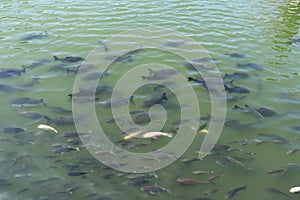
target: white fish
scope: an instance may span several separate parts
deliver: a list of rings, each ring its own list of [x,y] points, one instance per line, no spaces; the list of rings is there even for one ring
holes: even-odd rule
[[[288,191],[291,193],[299,193],[300,191],[300,186],[296,186],[298,187],[293,187]]]
[[[146,138],[152,138],[164,136],[171,138],[173,137],[173,135],[168,133],[162,132],[148,132],[146,133],[141,137]]]
[[[47,125],[40,124],[39,126],[38,124],[38,128],[40,129],[47,130],[55,131],[53,132],[58,133],[58,131],[52,127]]]
[[[127,135],[123,138],[126,140],[130,139],[142,133],[142,131],[137,131],[135,132]]]

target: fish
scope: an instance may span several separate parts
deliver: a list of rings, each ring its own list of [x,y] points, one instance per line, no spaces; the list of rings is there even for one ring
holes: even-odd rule
[[[141,76],[142,80],[149,80],[147,81],[152,80],[163,80],[168,78],[171,76],[164,74],[152,74],[154,75],[145,76]]]
[[[266,171],[266,174],[276,174],[281,173],[286,171],[286,169],[282,169],[284,168],[281,169],[269,170]]]
[[[112,92],[113,88],[109,86],[105,85],[97,85],[96,90],[95,92],[93,89],[80,89],[79,92],[70,94],[68,95],[70,98],[74,97],[91,96],[98,95],[109,92]]]
[[[156,104],[158,104],[162,103],[163,100],[168,100],[166,96],[166,93],[164,93],[160,96],[162,97],[156,98],[158,97],[154,97],[149,100],[144,101],[141,107],[148,108]]]
[[[99,79],[102,75],[105,75],[105,73],[99,72],[93,72],[95,73],[88,74],[82,77],[81,80],[90,81],[91,80],[95,80]]]
[[[81,176],[86,174],[90,172],[82,171],[69,171],[67,174],[70,176]]]
[[[192,61],[197,62],[204,63],[207,62],[214,62],[218,60],[210,57],[202,57],[204,58],[200,58]]]
[[[147,185],[149,186],[144,186],[140,188],[141,191],[150,193],[151,194],[155,194],[159,192],[163,192],[161,191],[170,193],[172,192],[168,189],[158,186]]]
[[[292,198],[287,194],[276,188],[270,187],[266,187],[265,190],[269,192],[276,193],[274,194],[280,195],[289,199],[292,200]]]
[[[75,151],[79,151],[79,149],[77,146],[76,148],[70,147],[63,147],[55,149],[54,148],[53,152],[56,153],[64,154],[66,152]]]
[[[171,47],[177,47],[185,43],[187,41],[181,40],[171,40],[167,41],[164,45],[164,46]]]
[[[198,184],[201,182],[192,179],[184,178],[177,178],[176,181],[181,184],[184,185],[193,185]]]
[[[230,190],[226,193],[225,198],[228,199],[232,198],[233,197],[240,191],[246,189],[247,186],[245,185],[243,186],[241,186]]]
[[[296,131],[300,131],[300,126],[294,126],[289,128],[291,128],[291,129]]]
[[[75,57],[71,56],[73,57],[70,56],[62,58],[58,58],[57,56],[53,56],[53,57],[55,61],[68,62],[77,62],[84,61],[85,59],[81,57],[73,56]]]
[[[50,60],[48,59],[38,59],[40,60],[33,61],[33,63],[29,65],[21,65],[21,67],[25,69],[29,69],[31,70],[38,67],[50,62]]]
[[[22,37],[22,38],[20,39],[24,41],[25,40],[29,41],[27,40],[40,39],[48,36],[50,34],[46,31],[42,31],[44,32],[34,32],[29,34]]]
[[[59,180],[66,180],[64,178],[56,177],[51,177],[43,179],[39,180],[33,181],[29,184],[34,185],[41,184],[47,182]]]
[[[36,106],[40,105],[45,104],[44,99],[34,99],[27,97],[21,97],[16,99],[15,98],[12,102],[11,100],[11,106],[16,107],[27,107]]]
[[[197,170],[192,172],[194,173],[192,174],[197,175],[199,175],[202,174],[200,175],[205,174],[209,174],[212,172],[205,171]]]
[[[210,182],[214,182],[212,181],[218,178],[220,178],[224,176],[224,174],[220,174],[218,175],[214,175],[209,177],[208,180]]]
[[[251,63],[243,64],[237,63],[237,67],[242,68],[248,68],[260,71],[264,70],[264,68],[260,65],[255,63]]]
[[[12,183],[8,181],[8,180],[4,178],[0,178],[0,186],[5,185],[12,185]]]
[[[37,128],[45,130],[50,130],[56,133],[58,133],[58,131],[54,128],[50,126],[41,124],[37,126],[39,127]]]
[[[293,43],[300,43],[300,38],[293,38],[295,39],[291,39],[290,42]]]
[[[225,79],[244,79],[249,78],[249,75],[246,73],[238,72],[236,72],[232,74],[225,73],[224,78]]]
[[[23,73],[25,73],[25,68],[21,69],[14,69],[4,68],[0,68],[0,78],[7,78],[12,77],[19,76]]]
[[[240,110],[244,112],[249,112],[254,116],[261,122],[265,121],[265,119],[257,110],[252,108],[245,104],[245,107],[241,107],[236,105],[235,104],[233,109],[238,110]]]
[[[169,75],[173,75],[178,73],[179,72],[173,69],[168,69],[154,70],[150,68],[147,70],[149,71],[149,75],[156,75],[160,74]]]
[[[258,108],[253,108],[263,116],[266,117],[271,117],[279,115],[274,111],[268,108],[262,107]]]
[[[151,183],[153,181],[149,179],[137,178],[136,179],[132,179],[131,182],[133,185],[142,185],[147,183]]]
[[[227,91],[229,93],[249,93],[250,91],[250,90],[244,87],[239,86],[235,86],[229,87],[226,85],[224,85],[225,89],[225,91]]]
[[[24,117],[26,117],[32,119],[43,119],[45,118],[46,120],[47,116],[45,115],[40,113],[29,111],[20,111],[17,113]]]
[[[285,154],[289,155],[294,154],[294,153],[299,151],[299,149],[294,149],[287,151],[287,153]]]
[[[226,159],[232,163],[232,164],[243,167],[244,168],[248,167],[243,163],[237,159],[230,156],[226,156]]]
[[[290,188],[289,192],[292,193],[299,193],[300,191],[300,186],[298,186]]]
[[[34,174],[29,173],[27,174],[16,174],[15,173],[14,178],[19,178],[30,177],[34,176]]]
[[[128,98],[120,97],[118,97],[112,98],[107,100],[103,102],[100,102],[100,104],[104,105],[104,107],[109,108],[113,105],[112,104],[115,106],[117,106],[126,105],[128,102],[132,104],[133,105],[135,105],[134,99],[133,101],[134,96],[133,95]]]
[[[192,81],[198,83],[200,83],[204,88],[208,89],[208,88],[205,81],[203,80],[198,79],[191,77],[187,77],[188,79],[188,81]]]
[[[72,112],[73,111],[69,110],[59,107],[44,105],[47,107],[51,110],[56,113],[63,114],[71,114]]]
[[[8,128],[4,128],[3,132],[6,133],[21,133],[26,131],[26,129],[25,128],[13,127],[6,127]]]
[[[74,119],[72,115],[68,116],[62,116],[58,118],[50,118],[47,116],[44,117],[47,121],[48,124],[54,123],[54,124],[63,126],[64,125],[73,125],[74,123]]]
[[[143,113],[142,113],[138,115],[134,118],[135,123],[140,124],[144,123],[148,123],[152,120],[151,119],[149,115],[149,113],[145,112]]]
[[[163,132],[148,132],[146,133],[145,133],[141,136],[144,138],[155,138],[164,136],[167,137],[172,138],[173,136],[172,134]]]
[[[228,57],[238,58],[245,59],[248,57],[246,55],[239,53],[229,53],[231,54],[226,53],[225,55],[230,56]]]
[[[265,137],[270,138],[272,139],[274,143],[281,143],[290,144],[289,141],[288,141],[283,137],[276,134],[268,134],[264,133],[260,133],[257,135]]]
[[[184,163],[189,163],[199,160],[199,158],[188,158],[186,159],[185,159],[180,160]]]

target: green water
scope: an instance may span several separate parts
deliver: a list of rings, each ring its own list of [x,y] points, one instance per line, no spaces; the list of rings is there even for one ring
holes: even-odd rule
[[[300,38],[300,1],[236,1],[86,1],[5,1],[0,2],[1,13],[0,18],[0,52],[1,68],[19,68],[30,65],[36,60],[49,59],[34,69],[29,69],[20,76],[0,79],[1,84],[18,85],[20,89],[13,89],[9,91],[0,91],[1,99],[1,113],[0,128],[13,127],[27,128],[25,133],[5,133],[1,131],[0,140],[0,174],[1,178],[0,191],[0,199],[187,199],[205,197],[213,199],[224,199],[227,191],[238,186],[247,185],[246,189],[238,193],[233,199],[285,199],[282,195],[265,191],[265,187],[274,187],[288,194],[289,187],[299,186],[300,164],[299,152],[287,156],[286,152],[292,149],[300,148],[300,132],[289,127],[299,126],[300,112],[299,43],[290,43],[291,39]],[[46,119],[31,119],[21,115],[19,111],[34,111],[53,118],[71,114],[53,112],[49,107],[41,106],[14,108],[9,105],[13,99],[26,96],[37,99],[43,98],[47,105],[72,110],[72,103],[67,95],[72,93],[75,74],[59,67],[53,67],[61,63],[53,59],[54,54],[59,57],[74,56],[86,57],[99,43],[120,32],[150,25],[176,31],[200,43],[216,61],[216,65],[221,73],[243,72],[249,74],[250,78],[235,80],[234,85],[246,87],[251,91],[244,98],[227,102],[227,119],[236,119],[242,124],[255,123],[251,126],[225,126],[218,141],[218,145],[231,145],[232,151],[223,150],[215,151],[201,161],[185,163],[180,160],[199,156],[194,152],[199,150],[204,134],[199,133],[190,147],[183,156],[167,167],[155,172],[159,178],[150,178],[152,183],[134,186],[126,173],[111,169],[107,169],[88,152],[78,137],[68,138],[61,136],[67,132],[76,132],[75,126],[51,124],[59,133],[37,129],[38,124],[47,124]],[[113,87],[117,80],[128,70],[135,66],[150,62],[169,65],[185,76],[201,77],[192,70],[187,68],[183,59],[160,50],[144,50],[138,52],[129,60],[113,63],[102,80],[104,84]],[[148,111],[140,106],[144,101],[154,96],[159,96],[165,91],[168,95],[168,102],[174,103],[167,109],[168,118],[163,131],[175,134],[173,121],[179,120],[178,103],[174,94],[164,88],[153,90],[154,85],[149,85],[134,91],[136,105],[130,105],[130,111]],[[124,137],[116,124],[105,122],[113,117],[109,109],[97,104],[96,111],[99,122],[111,140],[115,143]],[[161,148],[171,141],[167,138],[161,138],[157,140],[135,139],[129,144],[116,144],[127,150],[135,152],[145,152]],[[279,115],[272,117],[266,117],[266,121],[259,123],[253,115],[232,109],[236,104],[243,107],[244,103],[256,108],[265,107],[273,110]],[[210,112],[210,99],[206,89],[196,84],[192,84],[199,100],[199,106],[202,117]],[[206,181],[213,175],[225,175],[208,184],[182,185],[175,180],[178,178],[188,178],[200,181]],[[170,189],[172,193],[162,192],[153,195],[139,190],[143,185],[156,185]],[[259,133],[271,133],[279,135],[288,140],[290,144],[276,144],[270,139],[258,136]],[[260,64],[265,69],[261,71],[236,67],[237,63],[246,64],[250,62]],[[81,149],[61,154],[53,152],[59,144]],[[21,40],[27,34],[48,31],[47,37],[28,40]],[[226,156],[237,158],[245,164],[246,168],[226,163]],[[266,141],[266,143],[241,145],[242,140],[256,138]],[[246,59],[234,58],[224,55],[235,52],[247,55]],[[83,176],[68,176],[68,171],[81,171],[90,172]],[[265,171],[282,168],[287,169],[283,173],[272,175]],[[211,174],[193,175],[195,170],[209,171]],[[109,92],[98,97],[103,101],[111,97]],[[65,65],[71,70],[75,70],[79,63]],[[207,196],[204,191],[218,189],[216,193]],[[34,182],[52,177],[60,178],[39,183]],[[17,174],[32,174],[31,176],[18,178]],[[292,194],[292,199],[300,199],[299,194]],[[255,155],[244,155],[244,153],[255,153]],[[33,78],[39,78],[32,84]]]

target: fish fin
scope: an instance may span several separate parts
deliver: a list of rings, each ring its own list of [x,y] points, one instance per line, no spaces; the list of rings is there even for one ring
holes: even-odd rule
[[[136,105],[133,99],[134,98],[133,94],[130,98],[130,103],[133,103],[131,104]]]
[[[162,95],[161,99],[168,100],[166,96],[166,92],[165,91]]]
[[[60,60],[57,56],[53,56],[53,57],[55,61]]]

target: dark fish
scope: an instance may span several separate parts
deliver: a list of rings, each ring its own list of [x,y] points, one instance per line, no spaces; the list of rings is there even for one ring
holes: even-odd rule
[[[233,197],[240,191],[245,189],[246,187],[246,185],[242,186],[229,190],[226,194],[225,197],[227,199],[229,199]]]
[[[200,58],[192,61],[197,62],[201,62],[199,63],[208,62],[213,62],[218,60],[213,58],[207,57],[202,57],[204,58]]]
[[[188,200],[213,200],[213,199],[206,197],[199,197],[197,198],[193,197]]]
[[[278,115],[276,112],[268,108],[262,107],[258,108],[253,108],[263,116],[266,117],[270,117]]]
[[[235,105],[234,105],[233,109],[238,110],[240,110],[244,112],[249,112],[257,118],[260,122],[265,121],[265,118],[255,109],[251,108],[247,105],[244,106],[246,107],[242,107]]]
[[[294,38],[296,39],[291,39],[290,42],[295,43],[300,43],[300,38]]]
[[[142,105],[142,107],[148,108],[149,107],[153,106],[153,105],[162,103],[163,100],[168,100],[166,96],[166,93],[163,93],[161,97],[157,98],[158,97],[154,97],[149,100],[144,101]]]
[[[23,69],[12,69],[0,68],[0,78],[5,78],[19,76],[23,73],[25,73],[25,68]]]
[[[12,127],[8,127],[4,129],[4,133],[19,133],[24,132],[27,130],[24,128]]]
[[[56,113],[63,114],[71,114],[72,112],[73,111],[69,110],[59,107],[50,106],[46,105],[46,107],[47,107],[51,110]]]
[[[300,131],[300,126],[294,126],[289,128],[291,128],[291,129],[296,131]]]
[[[0,84],[0,91],[3,92],[11,92],[21,90],[23,90],[17,86],[18,85],[6,84]]]
[[[243,68],[247,68],[254,69],[260,71],[264,70],[262,69],[264,68],[260,65],[255,63],[251,63],[243,64],[237,63],[237,67]]]
[[[51,178],[47,178],[39,180],[34,181],[29,184],[34,185],[41,184],[47,182],[59,180],[65,180],[63,178],[55,177],[49,177]]]
[[[96,87],[96,91],[95,91],[91,89],[80,89],[79,92],[67,95],[71,98],[73,97],[90,96],[99,95],[103,93],[111,92],[112,91],[112,87],[104,85],[99,85]]]
[[[98,72],[93,72],[95,73],[88,74],[82,77],[82,80],[88,81],[93,80],[99,79],[103,74],[104,76],[104,73]]]
[[[41,59],[39,60],[33,61],[33,63],[29,65],[25,66],[27,65],[22,65],[22,68],[26,69],[30,69],[30,70],[43,65],[50,62],[50,60],[48,59]]]
[[[134,185],[142,185],[147,183],[151,183],[152,181],[149,179],[138,178],[136,179],[132,179],[131,183]]]
[[[155,194],[162,191],[169,192],[170,194],[170,190],[159,186],[144,186],[139,189],[142,191],[147,192],[151,194]]]
[[[272,139],[274,143],[284,143],[289,144],[289,142],[283,137],[276,134],[268,134],[264,133],[260,133],[257,135],[265,137],[270,138]]]
[[[46,115],[40,113],[29,111],[20,111],[18,112],[21,116],[26,117],[32,119],[41,119],[45,118],[45,119],[47,118]]]
[[[4,178],[0,178],[0,186],[5,185],[11,185],[12,183],[8,181],[8,180]]]
[[[277,169],[273,170],[268,170],[267,169],[266,174],[276,174],[281,173],[286,171],[286,169]]]
[[[145,112],[146,113],[142,113],[138,115],[134,118],[134,120],[137,124],[148,123],[151,121],[151,117],[150,119],[149,113]]]
[[[49,35],[50,34],[46,31],[42,31],[44,32],[39,32],[31,33],[22,37],[21,40],[27,40],[40,39],[45,37]]]
[[[53,123],[59,125],[72,125],[74,124],[74,120],[73,116],[62,116],[58,118],[53,118],[55,119],[50,118],[47,116],[43,117],[48,121],[46,122],[50,124]]]
[[[188,79],[188,81],[193,81],[197,83],[200,83],[203,87],[207,89],[208,88],[205,81],[204,80],[196,79],[192,77],[187,77]]]
[[[248,57],[246,55],[239,53],[233,53],[227,54],[228,53],[224,54],[230,57],[236,58],[240,58],[245,59]]]
[[[134,101],[133,100],[134,96],[129,97],[131,98],[118,97],[106,100],[106,101],[99,103],[105,106],[104,107],[109,108],[113,105],[112,104],[115,106],[118,106],[125,105],[129,102],[134,105],[135,105]]]
[[[57,56],[53,56],[56,62],[58,60],[62,62],[79,62],[84,60],[84,58],[78,57],[74,56],[76,57],[70,57],[70,56],[62,58],[58,58]]]
[[[69,171],[68,174],[70,176],[81,176],[86,174],[90,172],[80,171]]]
[[[236,72],[232,74],[225,73],[224,78],[224,79],[228,78],[226,79],[242,79],[249,78],[249,75],[245,73],[237,72]]]
[[[250,91],[250,90],[244,87],[236,86],[229,87],[226,85],[224,85],[225,89],[225,91],[226,91],[230,93],[249,93]]]
[[[27,97],[20,97],[22,98],[13,99],[15,100],[11,101],[11,106],[19,107],[26,106],[24,107],[35,106],[45,104],[44,99],[34,99]]]
[[[114,60],[117,62],[130,61],[134,60],[132,58],[132,54],[127,53],[127,54],[120,56],[119,56]]]
[[[66,152],[75,151],[79,151],[79,150],[78,146],[77,148],[67,147],[60,147],[62,148],[54,149],[53,152],[56,153],[61,153],[62,154]]]
[[[188,158],[186,159],[185,159],[180,160],[184,163],[190,163],[196,161],[200,160],[198,159],[200,158]]]
[[[154,75],[145,76],[141,76],[142,79],[145,80],[161,80],[169,78],[171,76],[164,74],[152,74]]]
[[[265,190],[269,192],[276,193],[274,194],[280,195],[289,199],[292,200],[292,197],[288,195],[280,190],[272,187],[266,187]]]
[[[66,132],[68,133],[62,133],[64,134],[61,136],[65,137],[69,137],[67,138],[72,137],[77,137],[80,135],[76,132]]]

